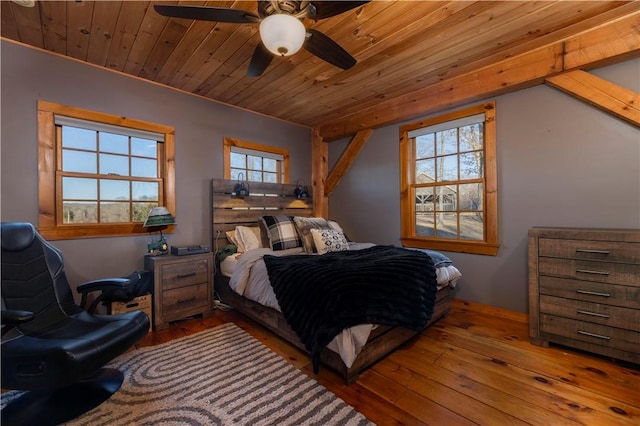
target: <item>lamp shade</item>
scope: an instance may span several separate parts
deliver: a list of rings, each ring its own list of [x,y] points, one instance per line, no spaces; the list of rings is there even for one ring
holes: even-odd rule
[[[293,16],[285,14],[274,14],[263,19],[260,24],[259,30],[262,41],[266,48],[275,55],[284,56],[288,56],[297,52],[302,46],[305,40],[306,34],[306,30],[302,22]]]
[[[172,225],[176,223],[174,218],[166,207],[155,207],[150,210],[146,219],[142,227],[148,227],[163,226]]]

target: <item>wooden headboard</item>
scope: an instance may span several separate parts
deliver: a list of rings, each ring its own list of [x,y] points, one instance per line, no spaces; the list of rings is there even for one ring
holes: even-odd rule
[[[234,229],[237,225],[248,226],[256,226],[258,219],[265,215],[284,215],[309,217],[313,215],[313,204],[311,196],[305,199],[298,199],[294,192],[297,185],[293,184],[280,184],[256,182],[248,182],[250,195],[240,198],[232,196],[234,186],[238,181],[214,178],[211,182],[212,226],[212,247],[213,251],[228,244],[225,232]]]

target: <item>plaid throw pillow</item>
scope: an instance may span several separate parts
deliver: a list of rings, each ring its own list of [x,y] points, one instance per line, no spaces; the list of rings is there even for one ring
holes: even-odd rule
[[[276,216],[263,216],[261,219],[269,237],[269,242],[272,250],[275,251],[301,247],[302,243],[300,237],[299,238],[292,216],[278,215]]]

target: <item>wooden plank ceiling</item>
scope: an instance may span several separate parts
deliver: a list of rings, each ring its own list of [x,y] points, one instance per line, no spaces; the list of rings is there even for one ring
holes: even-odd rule
[[[638,57],[640,34],[639,3],[624,1],[374,1],[340,15],[316,21],[306,19],[304,25],[326,33],[353,55],[359,62],[350,70],[340,70],[303,50],[288,58],[275,58],[261,77],[251,78],[245,75],[252,53],[259,40],[258,25],[207,22],[163,17],[154,11],[153,4],[184,4],[236,8],[258,13],[256,1],[175,1],[157,2],[133,1],[36,1],[34,7],[24,7],[9,1],[1,1],[1,33],[2,37],[232,105],[316,129],[329,140],[355,133],[358,129],[349,126],[365,111],[368,117],[375,117],[380,106],[386,114],[396,105],[393,101],[420,92],[425,107],[415,106],[384,120],[372,121],[369,127],[409,118],[429,109],[429,89],[512,58],[550,46],[557,45],[588,31],[626,19],[635,30],[621,53]],[[454,105],[441,100],[433,103],[442,107]]]

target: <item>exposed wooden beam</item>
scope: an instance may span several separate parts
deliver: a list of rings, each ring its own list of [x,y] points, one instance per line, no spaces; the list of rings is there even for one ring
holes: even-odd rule
[[[325,141],[331,141],[352,135],[363,129],[376,128],[410,119],[449,108],[543,83],[544,79],[564,71],[579,68],[588,69],[640,56],[640,11],[620,19],[612,21],[569,38],[520,55],[512,57],[500,62],[424,88],[413,93],[384,101],[374,106],[344,117],[337,121],[325,123],[319,129],[320,134]]]
[[[330,196],[342,178],[346,173],[357,156],[366,143],[373,132],[373,129],[367,129],[358,132],[352,139],[347,148],[333,168],[326,181],[324,193],[326,197]]]
[[[324,142],[316,128],[312,133],[312,157],[311,161],[312,169],[312,186],[313,208],[315,217],[329,217],[329,211],[328,198],[325,194],[325,184],[328,171],[328,144]]]
[[[558,89],[577,97],[582,100],[640,128],[640,94],[628,89],[607,81],[589,73],[581,70],[571,71],[547,78],[546,83]]]

